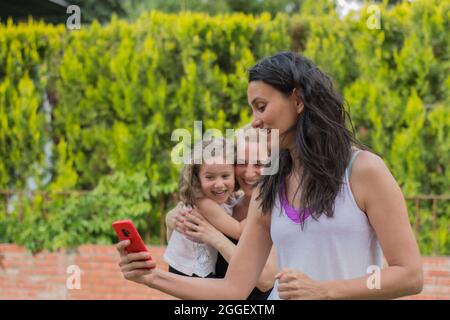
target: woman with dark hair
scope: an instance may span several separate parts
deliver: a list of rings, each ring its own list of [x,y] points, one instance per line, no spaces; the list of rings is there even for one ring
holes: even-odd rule
[[[249,70],[248,100],[253,112],[253,127],[270,131],[276,128],[280,135],[279,171],[263,177],[253,194],[245,227],[224,279],[191,279],[156,270],[142,269],[155,266],[154,262],[143,261],[146,257],[145,253],[125,254],[126,241],[116,245],[121,257],[120,267],[125,278],[185,299],[244,299],[254,287],[266,261],[273,242],[277,254],[279,273],[274,277],[278,280],[269,298],[276,299],[344,299],[393,298],[419,293],[423,284],[423,274],[420,253],[409,222],[405,203],[401,190],[381,158],[363,148],[355,139],[346,122],[348,118],[342,98],[333,89],[332,81],[309,59],[292,52],[283,52],[262,60]],[[383,253],[388,266],[381,270]]]

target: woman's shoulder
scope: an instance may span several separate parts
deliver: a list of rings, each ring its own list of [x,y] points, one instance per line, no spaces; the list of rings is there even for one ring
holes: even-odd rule
[[[389,171],[383,159],[379,156],[369,151],[365,150],[359,150],[359,153],[353,162],[351,175],[355,177],[361,176],[365,176],[365,177],[376,174],[385,173],[389,172]]]
[[[366,211],[366,204],[367,196],[374,193],[378,193],[379,189],[385,186],[393,181],[392,176],[383,159],[379,156],[367,150],[362,150],[353,161],[350,174],[350,184],[352,192],[359,207],[364,211]]]

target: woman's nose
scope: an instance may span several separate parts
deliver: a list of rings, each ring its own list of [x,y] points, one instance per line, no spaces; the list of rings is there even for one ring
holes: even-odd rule
[[[251,124],[253,128],[263,128],[263,123],[261,119],[254,117],[252,121],[252,124]]]
[[[246,164],[244,173],[245,177],[249,177],[252,176],[252,164],[249,162],[250,163]]]
[[[248,164],[246,167],[245,174],[245,178],[247,179],[251,179],[255,177],[257,175],[254,169],[252,164]]]

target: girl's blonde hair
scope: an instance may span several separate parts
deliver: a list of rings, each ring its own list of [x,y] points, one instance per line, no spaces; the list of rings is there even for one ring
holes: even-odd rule
[[[200,164],[194,162],[194,155],[190,158],[190,163],[185,164],[181,172],[179,183],[179,200],[183,202],[185,205],[194,206],[197,200],[205,196],[204,195],[201,190],[200,180],[198,176],[199,174],[200,168],[203,162],[203,157],[200,159],[202,160]],[[221,141],[223,149],[222,156],[223,154],[223,163],[226,164],[225,160],[230,158],[232,154],[233,166],[236,161],[234,148],[226,147],[231,143],[229,140],[221,138],[216,138],[209,140],[203,140],[194,146],[194,150],[200,143],[202,154],[204,149],[213,143],[217,143]],[[235,179],[235,191],[239,189],[239,185]],[[214,153],[212,156],[216,156]]]

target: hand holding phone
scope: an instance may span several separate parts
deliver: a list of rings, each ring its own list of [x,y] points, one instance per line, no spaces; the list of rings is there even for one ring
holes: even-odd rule
[[[125,249],[128,253],[147,252],[148,251],[142,239],[134,225],[131,220],[121,220],[111,223],[120,241],[129,240],[130,244]],[[148,260],[152,260],[151,256]]]

